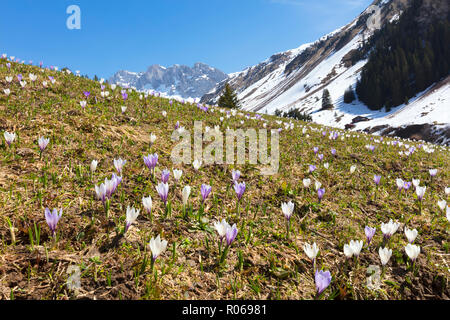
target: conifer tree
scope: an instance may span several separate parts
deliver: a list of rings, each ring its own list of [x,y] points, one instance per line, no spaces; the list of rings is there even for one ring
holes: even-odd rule
[[[332,109],[334,107],[332,103],[331,97],[329,92],[328,89],[324,89],[323,91],[322,100],[322,109]]]
[[[220,97],[218,101],[218,105],[221,107],[232,108],[238,109],[240,108],[240,104],[236,94],[228,83],[225,86],[222,96]]]

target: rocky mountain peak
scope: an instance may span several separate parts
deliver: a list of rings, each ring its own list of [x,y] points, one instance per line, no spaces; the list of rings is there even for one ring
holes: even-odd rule
[[[148,67],[147,71],[139,73],[121,70],[109,79],[110,83],[115,83],[122,86],[134,87],[138,90],[153,90],[158,91],[170,96],[179,96],[183,98],[199,98],[208,92],[220,82],[228,78],[228,75],[219,70],[201,62],[196,62],[192,67],[176,64],[168,68],[155,64]]]

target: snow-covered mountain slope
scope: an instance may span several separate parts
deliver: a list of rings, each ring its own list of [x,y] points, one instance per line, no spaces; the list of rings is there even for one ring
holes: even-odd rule
[[[383,130],[394,127],[399,128],[406,125],[439,123],[448,133],[450,129],[450,101],[448,80],[444,80],[419,94],[406,105],[398,106],[387,112],[372,111],[358,100],[350,104],[343,103],[344,92],[351,85],[354,90],[362,69],[368,60],[364,58],[354,59],[357,52],[373,34],[373,29],[368,27],[367,20],[373,14],[368,8],[347,25],[334,31],[315,42],[303,45],[296,49],[276,54],[262,63],[239,72],[231,74],[230,78],[221,83],[217,87],[202,98],[201,102],[213,104],[217,102],[226,81],[237,93],[243,109],[263,113],[273,114],[277,110],[285,112],[294,109],[310,114],[314,122],[335,127],[372,131],[383,126]],[[385,0],[372,2],[380,8],[380,25],[395,23],[412,2],[407,0]],[[322,96],[324,88],[329,90],[334,107],[332,110],[322,110]],[[352,123],[364,117],[372,120]]]
[[[140,90],[155,90],[167,96],[178,96],[182,98],[200,98],[214,87],[221,81],[228,78],[226,74],[219,70],[202,63],[196,63],[192,68],[184,65],[175,65],[168,68],[158,65],[153,65],[148,68],[146,72],[141,72],[137,73],[123,70],[118,72],[108,80],[110,82],[125,87],[131,87]]]
[[[352,51],[362,45],[364,40],[368,39],[373,32],[367,26],[367,20],[373,13],[366,10],[350,23],[322,37],[315,42],[303,45],[298,48],[275,54],[259,64],[229,75],[229,79],[225,80],[202,98],[202,102],[211,104],[216,103],[227,81],[236,91],[244,109],[254,111],[272,113],[277,109],[284,110],[298,105],[301,101],[309,96],[317,90],[322,89],[341,75],[351,66]],[[388,21],[399,15],[406,8],[402,0],[392,0],[390,1],[374,1],[374,5],[379,2],[381,10],[381,21]],[[362,67],[361,62],[358,67]]]

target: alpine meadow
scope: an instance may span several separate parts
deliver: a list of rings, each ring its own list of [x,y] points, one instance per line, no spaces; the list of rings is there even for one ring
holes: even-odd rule
[[[450,151],[449,15],[447,1],[384,0],[371,3],[378,9],[364,12],[348,25],[310,44],[277,54],[259,64],[236,73],[226,73],[198,62],[193,67],[152,65],[143,73],[121,70],[107,80],[96,76],[91,78],[69,68],[24,61],[10,52],[0,55],[0,300],[450,300]],[[219,313],[216,309],[185,304],[189,312]],[[380,15],[377,28],[371,28],[367,21],[375,13]],[[82,19],[81,30],[90,25]]]

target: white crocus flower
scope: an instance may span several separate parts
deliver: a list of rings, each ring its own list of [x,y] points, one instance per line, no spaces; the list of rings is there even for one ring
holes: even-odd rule
[[[128,109],[127,108],[126,106],[122,106],[121,109],[122,113],[126,113],[124,112]]]
[[[415,261],[417,258],[420,252],[420,247],[416,245],[412,245],[411,243],[407,243],[409,244],[405,247],[405,251],[409,258],[413,261]]]
[[[159,234],[156,238],[152,238],[149,243],[149,246],[152,253],[152,257],[153,261],[155,261],[159,255],[165,251],[167,247],[167,243],[169,243],[165,240],[161,240],[160,236]]]
[[[8,145],[9,147],[14,140],[15,140],[16,136],[16,134],[14,133],[10,133],[7,131],[4,132],[4,137],[6,142]]]
[[[144,209],[148,212],[146,213],[151,213],[152,207],[152,200],[151,196],[147,196],[149,197],[143,197],[142,200],[143,205]]]
[[[9,96],[11,92],[10,89],[5,89],[3,90],[6,96]]]
[[[177,169],[173,169],[173,172],[174,178],[176,181],[180,180],[180,179],[182,175],[182,170]]]
[[[202,164],[202,161],[196,159],[196,160],[193,161],[193,166],[196,171],[198,171]]]
[[[287,202],[289,203],[283,203],[281,204],[282,212],[286,219],[289,220],[293,212],[294,208],[294,203],[292,203],[292,201]]]
[[[395,222],[391,219],[390,220],[387,224],[383,223],[381,225],[381,230],[384,236],[389,237],[391,237],[398,229],[400,225],[399,223]]]
[[[421,200],[422,200],[426,191],[426,186],[420,187],[419,185],[416,189],[416,194],[420,201]]]
[[[316,243],[314,243],[311,245],[308,243],[306,243],[303,247],[303,249],[305,253],[308,257],[310,259],[313,261],[314,261],[319,251],[319,249]]]
[[[412,230],[405,227],[404,231],[405,233],[406,238],[407,238],[409,243],[413,243],[415,240],[418,234],[418,231],[416,229],[412,229]]]
[[[383,266],[387,264],[390,259],[392,255],[392,249],[387,248],[381,248],[380,246],[379,250],[379,254],[381,262]]]
[[[329,168],[329,163],[327,162],[325,163],[324,163],[323,167],[324,165],[324,168],[328,170]]]
[[[445,209],[447,206],[446,200],[442,200],[437,202],[439,208],[443,211],[445,211]]]
[[[398,188],[399,189],[403,189],[404,185],[404,181],[402,179],[398,178],[396,180],[396,184]]]
[[[150,136],[150,143],[152,144],[156,141],[156,137],[157,138],[155,134],[151,133]]]
[[[353,255],[353,251],[350,245],[348,244],[344,244],[343,250],[345,255],[347,258],[351,258]]]
[[[363,241],[361,240],[359,241],[351,240],[349,244],[351,248],[353,253],[355,256],[359,256],[361,250],[363,246]]]
[[[189,186],[185,186],[183,189],[182,193],[182,197],[183,205],[186,206],[188,201],[189,196],[191,191],[191,187]]]
[[[315,181],[315,186],[316,192],[319,188],[320,190],[321,185],[322,186],[321,182],[317,181]]]
[[[218,221],[214,223],[214,226],[219,235],[219,237],[221,240],[225,237],[227,229],[232,227],[224,220],[223,218],[221,222]]]
[[[95,172],[96,168],[97,168],[98,162],[97,160],[92,160],[91,164],[90,165],[90,170],[92,173]]]
[[[80,106],[83,108],[85,108],[87,104],[87,101],[83,101],[85,100],[81,101],[80,102]]]
[[[352,165],[350,168],[350,173],[353,174],[354,173],[356,169],[356,165]]]
[[[303,184],[305,188],[309,188],[309,187],[311,183],[311,179],[307,178],[306,178],[304,179],[303,180]]]
[[[125,232],[128,230],[131,225],[131,224],[135,222],[138,216],[140,211],[139,209],[131,208],[128,206],[127,205],[126,218],[126,223]]]
[[[412,182],[413,185],[416,189],[420,184],[420,179],[413,179]]]
[[[450,194],[450,187],[445,187],[445,194],[448,195]]]
[[[11,76],[6,76],[6,78],[5,78],[8,83],[11,83],[13,79],[13,77]]]

